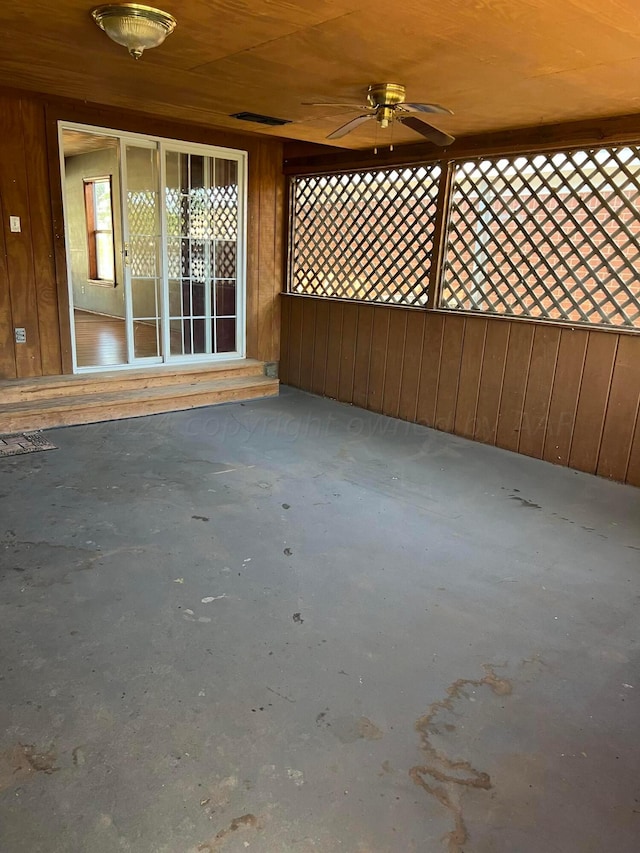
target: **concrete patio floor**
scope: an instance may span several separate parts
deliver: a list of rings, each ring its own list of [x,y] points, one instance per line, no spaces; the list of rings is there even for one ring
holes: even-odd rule
[[[640,490],[633,489],[284,388],[280,398],[47,432],[59,449],[0,461],[0,852],[5,853],[238,853],[406,853],[636,853],[640,844],[640,688],[638,619],[640,600]]]

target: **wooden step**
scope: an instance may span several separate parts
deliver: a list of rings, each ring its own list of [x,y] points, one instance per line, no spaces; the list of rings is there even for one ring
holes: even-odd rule
[[[76,394],[11,403],[0,406],[0,434],[121,419],[208,406],[224,402],[258,399],[278,394],[279,380],[260,376],[227,377],[160,386],[126,388],[122,390],[110,390],[82,396]]]
[[[188,384],[208,380],[239,377],[256,377],[264,375],[264,363],[253,358],[187,366],[160,365],[150,368],[112,371],[97,373],[34,378],[23,380],[0,380],[0,412],[5,404],[48,399],[62,396],[85,396],[91,394]]]

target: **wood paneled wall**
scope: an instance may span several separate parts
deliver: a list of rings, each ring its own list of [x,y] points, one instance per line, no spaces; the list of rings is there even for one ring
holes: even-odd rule
[[[57,120],[66,120],[120,130],[248,150],[247,271],[247,356],[266,361],[278,361],[280,314],[278,302],[282,284],[284,229],[283,212],[285,180],[282,174],[282,144],[279,140],[212,129],[126,111],[5,91],[0,94],[0,378],[12,379],[72,372],[67,279],[57,137]],[[9,216],[20,215],[23,230],[18,234],[9,231]],[[27,344],[14,344],[14,327],[26,328]]]
[[[53,253],[53,235],[50,196],[49,164],[47,154],[44,106],[32,99],[0,94],[0,215],[2,222],[2,237],[0,247],[0,378],[28,377],[61,373],[62,368],[58,316],[58,304]],[[9,230],[9,216],[20,216],[21,230],[18,234]],[[15,344],[14,327],[26,328],[26,343]]]
[[[282,297],[282,342],[280,376],[283,383],[375,411],[584,471],[640,486],[640,335],[566,327],[545,323],[361,304],[287,295]]]

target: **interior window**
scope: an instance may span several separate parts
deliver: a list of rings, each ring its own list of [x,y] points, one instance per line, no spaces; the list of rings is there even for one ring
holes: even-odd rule
[[[115,252],[113,228],[112,193],[111,176],[85,179],[84,184],[88,250],[88,279],[95,281],[102,281],[115,283],[115,266],[114,262]]]

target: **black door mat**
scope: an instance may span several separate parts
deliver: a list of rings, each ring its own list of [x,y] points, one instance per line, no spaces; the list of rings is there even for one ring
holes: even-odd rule
[[[0,435],[0,458],[25,454],[53,449],[57,449],[56,446],[46,439],[42,432],[36,431],[22,434]]]

